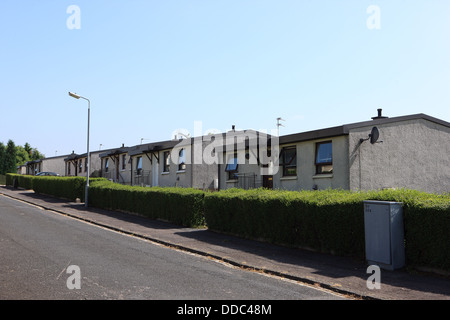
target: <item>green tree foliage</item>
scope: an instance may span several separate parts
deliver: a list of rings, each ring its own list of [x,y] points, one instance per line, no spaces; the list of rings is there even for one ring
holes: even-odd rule
[[[0,174],[4,174],[6,173],[5,166],[5,158],[6,150],[5,146],[1,141],[0,144]]]
[[[6,146],[0,141],[0,174],[13,173],[17,172],[17,167],[24,164],[29,161],[38,160],[46,157],[36,149],[31,147],[29,143],[27,143],[23,146],[16,146],[12,140],[9,140]]]
[[[16,156],[17,152],[16,151],[16,147],[15,143],[11,140],[9,140],[6,146],[6,152],[4,158],[4,167],[5,173],[13,173],[17,172],[16,161]]]
[[[16,165],[19,166],[25,164],[28,160],[29,162],[30,158],[29,154],[25,149],[25,148],[21,146],[17,146],[16,149]]]

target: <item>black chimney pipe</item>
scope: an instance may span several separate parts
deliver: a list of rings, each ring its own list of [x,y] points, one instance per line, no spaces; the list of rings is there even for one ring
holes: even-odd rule
[[[382,116],[382,109],[380,108],[377,109],[378,114],[377,117],[372,117],[371,119],[375,120],[376,119],[380,119],[389,118],[385,116]]]

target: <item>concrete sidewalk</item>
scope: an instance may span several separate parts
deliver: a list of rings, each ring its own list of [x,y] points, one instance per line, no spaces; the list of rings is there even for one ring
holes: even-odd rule
[[[1,195],[30,203],[48,210],[92,223],[121,232],[141,237],[163,245],[176,248],[226,262],[240,268],[249,269],[274,275],[280,276],[347,295],[351,298],[362,299],[413,300],[450,300],[450,279],[439,275],[418,273],[410,274],[403,270],[389,271],[381,270],[381,289],[367,289],[366,281],[370,274],[366,273],[367,265],[364,261],[359,261],[348,258],[289,248],[217,233],[206,229],[199,229],[187,228],[130,214],[93,208],[86,209],[83,204],[74,203],[52,197],[36,194],[32,191],[9,188],[2,186],[0,190]]]

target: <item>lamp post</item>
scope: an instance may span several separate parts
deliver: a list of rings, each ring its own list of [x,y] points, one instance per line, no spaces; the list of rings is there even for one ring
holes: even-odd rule
[[[90,119],[90,100],[82,96],[75,93],[69,92],[68,91],[69,96],[78,99],[82,98],[88,102],[88,116],[87,137],[87,171],[86,175],[87,181],[86,179],[85,198],[85,206],[87,209],[88,205],[88,201],[89,181],[89,176],[90,168],[89,170],[90,162],[89,139]]]

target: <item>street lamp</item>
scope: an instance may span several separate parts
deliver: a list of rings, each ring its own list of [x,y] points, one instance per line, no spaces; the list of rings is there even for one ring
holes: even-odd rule
[[[72,98],[80,99],[80,98],[85,100],[88,101],[88,117],[87,138],[87,168],[86,179],[87,177],[85,192],[85,206],[87,209],[88,205],[88,201],[89,181],[89,176],[90,168],[89,170],[90,161],[89,140],[90,119],[90,100],[82,96],[75,93],[69,92],[68,91],[69,96],[74,97]]]

